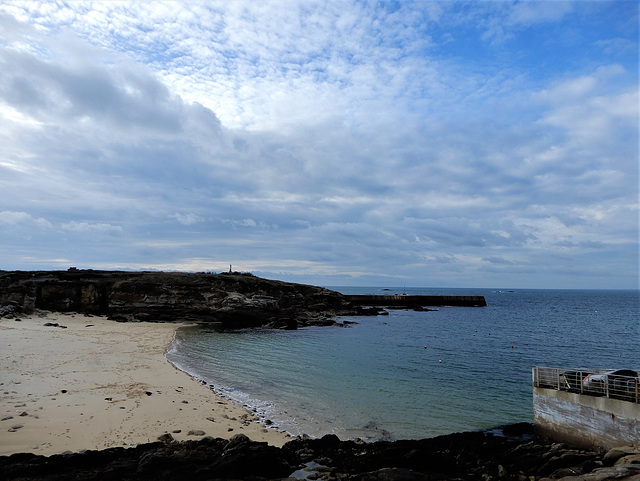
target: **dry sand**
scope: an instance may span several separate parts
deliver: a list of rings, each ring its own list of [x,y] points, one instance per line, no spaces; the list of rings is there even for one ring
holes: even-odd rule
[[[205,435],[226,438],[241,433],[256,441],[266,441],[279,447],[292,438],[274,429],[268,429],[244,408],[216,395],[207,387],[172,366],[163,356],[177,328],[176,324],[149,323],[119,323],[100,317],[77,314],[40,313],[20,320],[0,318],[0,456],[24,451],[47,455],[70,451],[135,445],[155,441],[161,434],[170,433],[176,440],[199,439]],[[67,327],[44,326],[45,322]]]

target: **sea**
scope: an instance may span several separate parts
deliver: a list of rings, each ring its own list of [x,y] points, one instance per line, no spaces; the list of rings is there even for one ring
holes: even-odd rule
[[[210,386],[216,393],[255,412],[265,425],[297,436],[305,434],[314,438],[333,433],[342,439],[384,440],[417,439],[464,431],[485,430],[520,422],[532,422],[532,367],[541,366],[574,369],[640,369],[640,292],[635,290],[554,290],[350,287],[328,287],[345,294],[392,295],[480,295],[486,297],[487,307],[431,307],[427,312],[408,309],[387,309],[388,315],[367,317],[340,317],[347,327],[307,327],[296,330],[250,329],[221,332],[198,325],[178,329],[165,357],[176,367]]]

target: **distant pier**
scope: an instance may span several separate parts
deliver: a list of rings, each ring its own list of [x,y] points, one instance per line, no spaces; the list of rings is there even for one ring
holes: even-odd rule
[[[344,296],[354,305],[369,306],[409,307],[424,306],[444,306],[467,307],[483,307],[487,305],[484,296],[439,296],[417,295],[348,295]]]

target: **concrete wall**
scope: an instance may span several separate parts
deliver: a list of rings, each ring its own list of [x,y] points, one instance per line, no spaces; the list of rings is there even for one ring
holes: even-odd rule
[[[608,450],[616,446],[640,442],[640,404],[602,397],[597,397],[549,389],[533,387],[534,424],[536,434],[542,437],[565,443],[576,447]]]

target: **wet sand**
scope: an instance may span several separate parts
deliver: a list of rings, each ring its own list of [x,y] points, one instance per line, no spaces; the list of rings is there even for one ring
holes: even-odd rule
[[[101,317],[78,314],[39,313],[19,320],[0,318],[0,456],[26,451],[45,455],[122,446],[128,447],[143,443],[156,441],[159,436],[169,432],[176,440],[199,439],[204,436],[229,438],[239,432],[256,441],[265,441],[279,447],[292,437],[258,423],[256,417],[242,407],[216,395],[206,386],[173,367],[164,356],[178,325],[165,323],[120,323]]]

